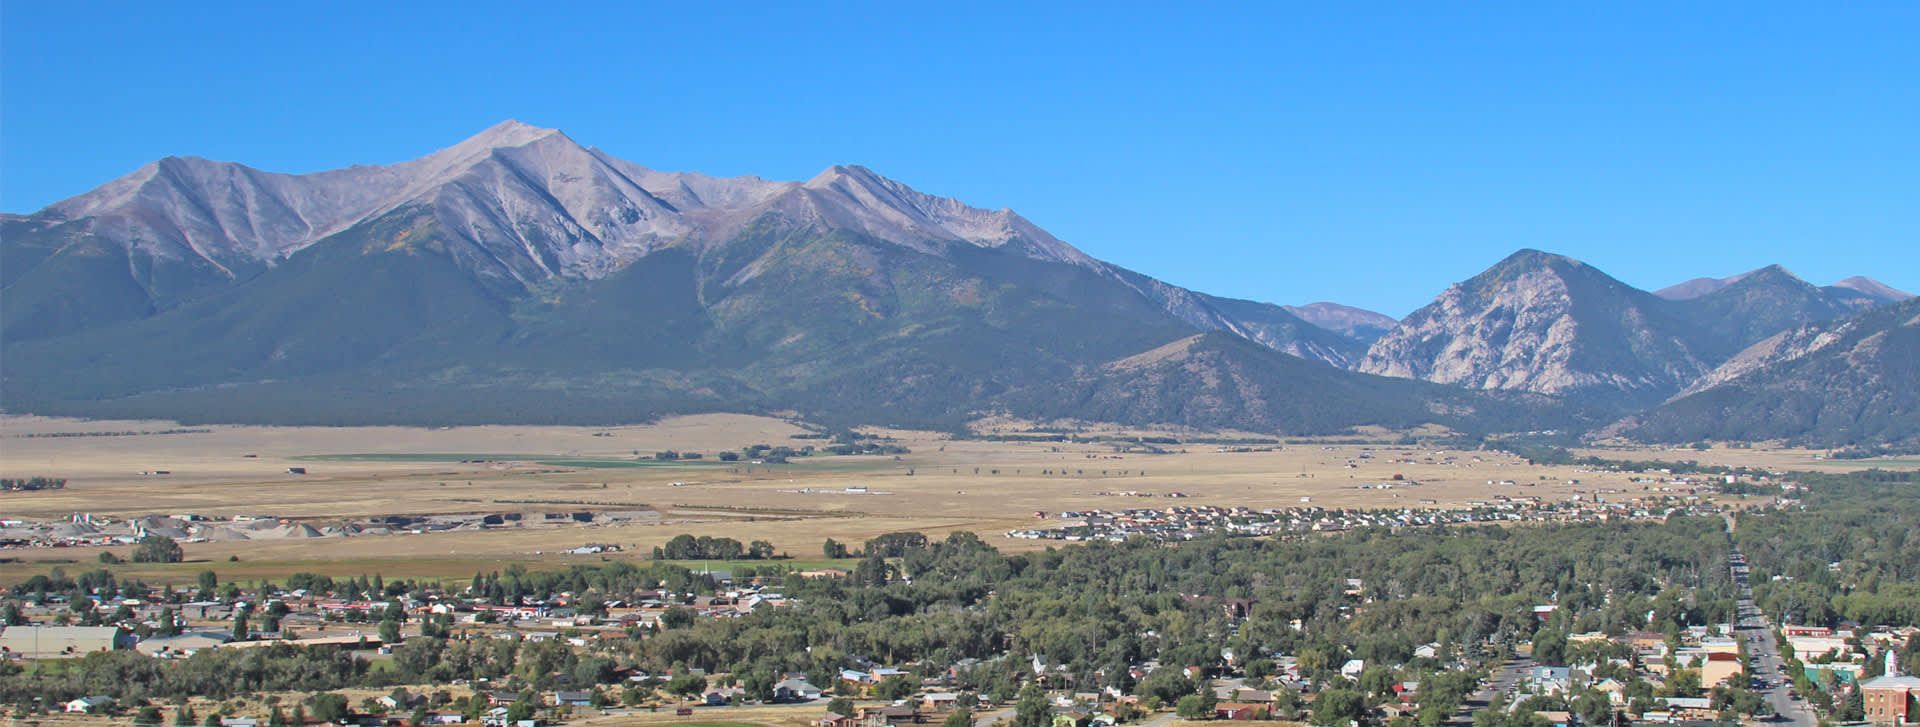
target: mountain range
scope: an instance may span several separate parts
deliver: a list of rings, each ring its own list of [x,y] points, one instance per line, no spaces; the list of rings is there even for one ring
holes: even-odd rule
[[[1804,326],[1772,335],[1737,355],[1661,406],[1611,425],[1605,433],[1652,441],[1712,439],[1764,440],[1783,439],[1827,446],[1854,444],[1911,446],[1920,440],[1920,363],[1920,299],[1876,308],[1851,318]]]
[[[1277,430],[1319,431],[1409,417],[1378,410],[1427,411],[1401,382],[1347,372],[1366,344],[1306,322],[1279,306],[1205,295],[1096,260],[1008,210],[986,210],[921,193],[860,167],[835,166],[802,183],[653,171],[580,145],[558,131],[508,122],[417,161],[301,175],[273,174],[226,162],[171,157],[38,213],[1,219],[0,334],[6,342],[0,392],[13,412],[284,422],[607,422],[722,408],[793,412],[822,420],[950,426],[988,412],[1053,419],[1074,414],[1050,387],[1198,333],[1215,332],[1253,345],[1223,355],[1276,360],[1296,383],[1325,382],[1327,391],[1398,392],[1311,402],[1332,414],[1308,422],[1246,414],[1240,400],[1187,409],[1185,420],[1220,427],[1249,416]],[[1471,429],[1474,396],[1427,419]],[[1427,385],[1432,399],[1460,399],[1459,393]]]
[[[654,171],[578,144],[561,132],[509,121],[416,161],[289,176],[206,159],[170,157],[32,215],[0,215],[0,397],[10,412],[277,423],[617,422],[712,409],[788,413],[826,422],[951,427],[987,415],[1310,433],[1437,424],[1469,432],[1597,426],[1667,401],[1752,346],[1784,331],[1861,315],[1910,296],[1861,277],[1820,289],[1776,267],[1646,294],[1572,259],[1526,250],[1455,286],[1403,321],[1332,302],[1287,306],[1210,296],[1095,259],[1009,210],[988,210],[920,192],[859,166],[834,166],[803,182]]]
[[[1694,280],[1658,294],[1641,291],[1575,259],[1534,250],[1522,250],[1469,280],[1451,286],[1432,303],[1416,311],[1373,344],[1359,370],[1484,389],[1524,391],[1578,399],[1623,412],[1656,404],[1674,395],[1745,348],[1785,329],[1846,317],[1870,306],[1896,302],[1912,297],[1868,280],[1855,287],[1814,287],[1776,264],[1706,285]]]

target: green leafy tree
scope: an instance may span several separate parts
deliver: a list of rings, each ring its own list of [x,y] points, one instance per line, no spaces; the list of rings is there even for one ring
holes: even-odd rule
[[[659,618],[663,627],[670,629],[682,629],[692,625],[696,614],[690,609],[679,607],[671,607],[662,612]]]
[[[136,563],[176,563],[183,560],[184,552],[180,545],[171,538],[157,535],[150,535],[141,539],[132,555],[132,561]]]
[[[683,697],[690,697],[704,692],[708,686],[708,681],[706,677],[692,674],[691,672],[683,672],[673,676],[664,687],[669,693]]]
[[[885,700],[892,701],[904,699],[912,695],[916,688],[915,684],[904,676],[897,675],[886,678],[875,686],[875,696]]]
[[[1350,689],[1336,688],[1320,692],[1314,701],[1311,719],[1312,724],[1324,727],[1334,727],[1338,725],[1345,725],[1362,717],[1364,712],[1364,697],[1360,692]],[[1479,727],[1477,719],[1475,727]]]
[[[1862,690],[1855,688],[1849,690],[1845,698],[1840,701],[1834,708],[1833,716],[1836,721],[1845,722],[1859,721],[1864,719],[1864,704]]]
[[[345,696],[333,693],[320,693],[312,696],[306,701],[311,707],[310,715],[315,719],[324,722],[333,722],[348,716],[350,712],[349,702]]]
[[[1180,717],[1190,720],[1199,720],[1210,719],[1213,715],[1213,710],[1199,694],[1189,694],[1178,698],[1175,710]]]
[[[826,708],[828,712],[834,713],[844,716],[852,716],[854,712],[854,703],[850,698],[843,696],[834,696],[828,703]]]
[[[1014,727],[1050,727],[1052,719],[1052,711],[1046,695],[1037,684],[1030,682],[1021,689],[1015,708]]]
[[[509,705],[507,717],[510,722],[515,723],[533,718],[535,711],[535,705],[532,699],[523,698]]]

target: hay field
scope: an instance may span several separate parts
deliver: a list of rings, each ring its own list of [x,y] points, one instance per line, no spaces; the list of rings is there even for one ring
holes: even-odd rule
[[[0,477],[68,477],[65,490],[0,494],[0,516],[56,520],[80,511],[117,517],[151,514],[260,515],[298,519],[316,526],[374,515],[632,509],[658,510],[659,517],[614,525],[559,525],[408,535],[214,542],[187,544],[188,564],[144,567],[151,578],[184,581],[211,562],[221,570],[267,577],[302,570],[344,575],[380,572],[390,575],[464,577],[514,561],[543,566],[641,556],[678,533],[767,541],[798,558],[818,558],[824,537],[856,543],[891,530],[974,531],[1004,550],[1045,548],[1048,542],[1003,539],[1004,531],[1036,525],[1035,512],[1204,504],[1255,507],[1375,507],[1462,506],[1501,494],[1557,500],[1596,492],[1634,494],[1646,488],[1620,475],[1530,464],[1501,453],[1424,450],[1406,446],[1282,445],[1276,451],[1226,452],[1213,445],[1172,446],[1167,453],[1126,452],[1105,444],[960,441],[937,433],[888,431],[913,452],[899,456],[808,457],[787,466],[716,462],[712,455],[754,443],[797,447],[822,441],[792,438],[806,429],[774,418],[709,414],[618,428],[497,426],[450,428],[195,427],[210,431],[122,436],[22,436],[60,432],[160,432],[180,427],[168,422],[96,422],[18,417],[0,419]],[[18,563],[0,563],[0,582],[14,581],[63,561],[69,569],[94,565],[97,548],[6,550]],[[610,468],[554,463],[624,461],[665,449],[706,453],[703,462]],[[556,552],[587,543],[618,543],[623,554],[570,556]],[[457,456],[336,458],[361,455],[487,455],[488,462],[459,462]],[[1399,477],[1394,489],[1363,489]],[[1728,456],[1765,454],[1759,450],[1727,450]],[[306,475],[287,474],[287,467],[306,467]]]
[[[1704,451],[1686,447],[1609,447],[1576,449],[1574,454],[1614,459],[1653,460],[1673,462],[1693,461],[1708,465],[1757,467],[1778,471],[1808,471],[1832,473],[1843,473],[1875,468],[1908,471],[1920,470],[1920,457],[1910,456],[1881,457],[1850,460],[1825,458],[1827,450],[1781,447],[1732,448],[1722,443]]]

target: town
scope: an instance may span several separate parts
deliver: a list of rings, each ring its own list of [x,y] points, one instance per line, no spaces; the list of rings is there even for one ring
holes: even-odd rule
[[[225,582],[212,567],[191,583],[154,586],[115,578],[110,569],[37,575],[12,585],[0,610],[1,699],[19,720],[56,713],[233,726],[310,723],[530,725],[616,719],[728,719],[729,710],[786,709],[781,719],[829,727],[1010,722],[1060,727],[1182,720],[1306,721],[1318,725],[1486,725],[1697,724],[1747,719],[1909,721],[1919,689],[1920,634],[1909,604],[1856,616],[1789,606],[1821,623],[1768,619],[1747,580],[1759,568],[1761,601],[1776,606],[1803,577],[1783,562],[1754,566],[1738,547],[1719,546],[1719,574],[1694,570],[1735,521],[1772,522],[1819,512],[1806,483],[1786,482],[1778,497],[1742,510],[1718,510],[1697,493],[1659,493],[1631,503],[1517,501],[1464,511],[1303,509],[1281,513],[1204,506],[1068,514],[1071,537],[1092,540],[1046,556],[1002,556],[974,537],[892,533],[849,553],[855,567],[721,571],[646,560],[614,560],[560,570],[477,573],[464,582],[294,574],[277,582]],[[1296,573],[1328,573],[1330,590],[1302,602],[1249,591],[1178,591],[1164,613],[1098,637],[1133,644],[1120,651],[1045,630],[1028,632],[1004,610],[1055,587],[1060,576],[1107,561],[1154,563],[1195,550],[1231,560],[1296,558]],[[1429,578],[1454,566],[1396,570],[1374,556],[1349,560],[1380,537],[1431,554],[1501,543],[1493,569],[1578,568],[1613,544],[1644,540],[1645,559],[1610,577],[1615,586],[1541,592],[1540,601],[1456,595],[1468,630],[1392,627],[1390,633],[1440,635],[1426,641],[1371,640],[1364,634],[1432,607],[1404,578]],[[974,643],[955,631],[928,644],[916,630],[956,619],[1006,636]],[[1594,551],[1556,567],[1524,554],[1535,546],[1554,552],[1581,539]],[[810,649],[780,633],[804,623],[841,623]],[[151,531],[138,542],[150,561],[182,546]],[[187,681],[207,668],[251,675],[215,686]],[[883,612],[863,617],[844,609],[871,600]],[[1484,525],[1410,533],[1396,530],[1457,524]]]

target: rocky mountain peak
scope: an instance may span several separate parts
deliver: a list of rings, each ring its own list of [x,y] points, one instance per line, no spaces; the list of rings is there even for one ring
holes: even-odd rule
[[[502,148],[520,146],[542,138],[565,134],[557,129],[533,126],[514,119],[507,119],[488,128],[457,144],[454,148]]]
[[[1853,276],[1834,283],[1830,288],[1837,288],[1852,291],[1871,298],[1885,302],[1900,302],[1915,298],[1914,294],[1894,288],[1871,278],[1863,276]]]
[[[1709,368],[1678,334],[1679,324],[1657,298],[1637,290],[1576,259],[1524,248],[1471,279],[1451,286],[1432,303],[1415,312],[1372,345],[1360,371],[1489,389],[1516,390],[1555,395],[1604,393],[1641,401],[1662,398]]]

